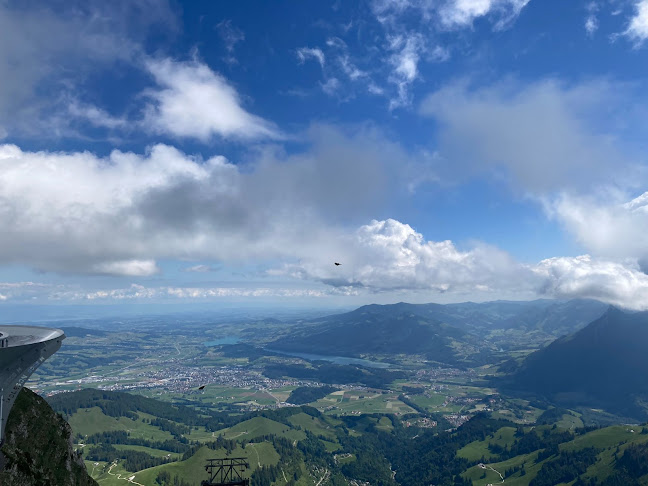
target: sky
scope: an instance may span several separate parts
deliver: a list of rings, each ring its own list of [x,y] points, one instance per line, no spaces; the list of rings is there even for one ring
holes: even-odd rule
[[[469,0],[261,1],[71,0],[0,0],[0,305],[21,304],[163,304],[354,306],[369,303],[594,298],[629,309],[648,310],[648,0]]]

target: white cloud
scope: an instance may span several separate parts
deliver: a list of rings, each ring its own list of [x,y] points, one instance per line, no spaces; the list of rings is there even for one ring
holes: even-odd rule
[[[309,59],[315,59],[319,63],[322,68],[324,68],[325,62],[325,56],[322,50],[318,48],[313,48],[304,47],[297,49],[296,54],[301,65]]]
[[[390,54],[387,59],[391,67],[388,81],[395,86],[396,95],[391,94],[389,109],[411,105],[410,85],[419,78],[419,66],[420,62],[444,62],[450,59],[450,47],[440,44],[434,45],[440,31],[465,29],[471,27],[475,18],[488,17],[494,24],[494,29],[499,30],[508,27],[517,17],[530,0],[442,0],[438,1],[422,0],[374,0],[371,4],[373,13],[385,29],[386,35],[385,51]]]
[[[643,261],[648,259],[648,234],[645,230],[648,226],[648,192],[628,202],[624,202],[622,193],[614,192],[610,194],[593,194],[589,196],[579,196],[564,194],[551,201],[546,203],[547,213],[562,223],[566,230],[573,235],[579,244],[594,254],[614,258],[628,258]]]
[[[369,70],[360,69],[350,53],[348,46],[340,37],[329,37],[326,42],[326,54],[320,49],[301,48],[297,52],[301,63],[310,58],[317,59],[322,67],[324,82],[320,82],[323,92],[330,96],[335,96],[344,101],[353,97],[356,86],[374,86]],[[345,84],[345,80],[351,80],[352,85]]]
[[[331,77],[321,84],[322,89],[326,94],[330,96],[334,96],[339,90],[341,85],[338,79],[334,77]]]
[[[310,280],[317,280],[335,287],[363,289],[373,292],[401,290],[433,292],[428,300],[435,300],[433,296],[442,293],[495,296],[513,292],[524,295],[558,298],[591,298],[632,309],[648,309],[648,277],[631,261],[600,259],[588,256],[550,258],[535,264],[523,264],[515,261],[505,252],[486,245],[478,244],[467,250],[460,250],[450,241],[425,241],[422,235],[406,224],[394,220],[373,221],[344,238],[344,253],[337,256],[343,265],[337,267],[328,262],[303,259],[299,264],[288,265],[274,273]]]
[[[40,284],[31,282],[0,283],[0,294],[11,300],[43,299],[69,301],[86,300],[151,300],[286,297],[293,298],[366,295],[370,293],[393,293],[404,292],[425,295],[427,301],[438,300],[440,295],[464,295],[486,300],[508,295],[559,298],[592,298],[630,309],[648,310],[648,277],[635,262],[630,260],[598,258],[589,255],[551,258],[532,264],[516,262],[504,251],[479,243],[467,249],[460,249],[451,241],[428,241],[408,225],[395,220],[374,221],[351,232],[330,232],[317,235],[317,239],[325,238],[325,243],[318,246],[310,242],[308,251],[299,254],[299,263],[288,264],[268,272],[270,276],[290,277],[317,283],[315,288],[270,286],[246,287],[217,287],[149,286],[136,284],[126,287],[86,291],[72,286]],[[193,267],[192,271],[204,271],[203,265]],[[334,261],[342,262],[341,266],[332,265]]]
[[[390,62],[393,66],[393,70],[388,80],[397,86],[397,97],[390,101],[390,110],[399,107],[409,105],[411,101],[409,95],[409,85],[415,81],[419,75],[418,70],[418,65],[421,54],[426,46],[422,35],[415,34],[407,36],[393,36],[388,38],[389,46],[389,50],[394,52],[390,57]]]
[[[233,54],[236,44],[246,39],[243,32],[232,24],[232,21],[228,19],[222,21],[216,25],[216,29],[219,35],[223,41],[225,45],[225,47],[229,54]]]
[[[108,275],[129,276],[141,277],[154,275],[160,271],[154,260],[124,260],[118,261],[105,262],[94,265],[92,268],[95,272]]]
[[[381,23],[387,23],[393,21],[393,16],[402,14],[406,10],[415,6],[416,2],[409,0],[374,0],[371,4],[373,12]]]
[[[251,114],[242,107],[238,93],[222,76],[214,72],[207,65],[197,62],[176,62],[168,59],[147,61],[146,66],[159,88],[146,92],[153,102],[147,106],[142,127],[156,132],[169,134],[174,136],[195,138],[205,142],[216,136],[243,139],[254,139],[265,138],[275,139],[283,138],[276,126],[260,117]]]
[[[491,17],[495,29],[503,29],[507,27],[517,18],[524,7],[528,4],[530,0],[443,0],[439,1],[421,0],[373,0],[372,9],[377,18],[381,23],[393,26],[398,23],[403,15],[412,9],[425,22],[430,22],[436,20],[446,29],[454,29],[471,27],[475,19],[483,17]]]
[[[371,81],[367,87],[367,91],[372,94],[375,95],[383,95],[385,91],[383,88],[377,85],[372,82]]]
[[[49,1],[33,0],[27,5],[19,1],[0,2],[0,114],[0,123],[8,133],[42,137],[65,130],[67,122],[66,108],[57,105],[62,95],[75,89],[84,79],[90,71],[109,66],[116,62],[135,64],[142,51],[142,45],[154,27],[158,33],[175,31],[175,18],[166,0],[117,0],[110,2],[98,0],[72,0],[53,4]]]
[[[429,57],[432,61],[439,62],[444,62],[450,59],[451,55],[448,48],[437,45],[430,52]]]
[[[600,8],[598,2],[593,1],[586,5],[587,14],[584,26],[588,36],[592,37],[598,29],[599,25],[597,14]]]
[[[627,29],[622,33],[634,42],[638,48],[648,37],[648,0],[638,0],[635,5],[635,14],[631,19]]]
[[[207,273],[216,271],[220,269],[222,267],[218,266],[201,264],[185,268],[183,271],[191,273]]]
[[[224,298],[320,298],[332,295],[342,295],[343,292],[332,289],[316,289],[268,288],[197,287],[147,287],[140,285],[132,285],[131,287],[125,288],[87,292],[70,291],[64,292],[59,291],[56,298],[75,301],[80,300],[89,300],[93,301],[104,300],[166,300],[170,299],[189,300],[208,300]]]
[[[533,194],[543,194],[568,188],[576,190],[590,191],[592,184],[615,184],[626,188],[641,182],[631,154],[625,152],[616,142],[618,125],[630,123],[633,105],[622,96],[632,91],[631,87],[617,86],[605,81],[595,81],[570,86],[555,80],[545,80],[526,86],[511,80],[491,86],[471,90],[466,82],[454,82],[442,88],[425,99],[421,106],[421,113],[436,118],[440,128],[438,149],[442,157],[449,159],[447,176],[460,174],[491,173],[500,169],[517,186]]]
[[[587,33],[589,36],[593,36],[594,34],[598,29],[598,21],[595,15],[591,14],[587,16],[585,23],[585,29]]]
[[[369,75],[364,71],[360,70],[357,66],[354,65],[347,54],[338,57],[338,61],[343,71],[352,81],[356,81],[363,78],[367,77]]]
[[[360,227],[355,233],[343,237],[339,246],[344,249],[344,254],[322,260],[302,259],[299,265],[289,265],[282,271],[293,276],[319,280],[334,286],[366,288],[373,291],[382,291],[398,289],[429,289],[442,292],[473,291],[479,286],[498,287],[498,279],[504,280],[512,276],[517,266],[505,253],[483,244],[468,251],[459,251],[451,241],[429,242],[408,225],[392,219],[383,221],[374,221]],[[343,264],[339,267],[331,265],[337,257]]]
[[[449,0],[440,9],[440,18],[443,25],[448,28],[459,28],[471,26],[475,19],[488,15],[492,15],[496,18],[495,25],[495,29],[502,29],[506,27],[514,20],[518,17],[522,9],[528,4],[530,0]]]
[[[205,160],[187,155],[168,145],[155,145],[144,155],[114,151],[105,159],[86,152],[69,153],[27,152],[14,145],[0,145],[0,226],[3,230],[0,240],[0,264],[21,263],[43,271],[148,275],[156,272],[155,262],[164,259],[233,262],[273,259],[298,259],[307,254],[318,254],[340,231],[341,226],[368,219],[370,213],[386,204],[385,195],[396,193],[407,184],[401,173],[403,164],[411,163],[412,157],[396,144],[392,144],[380,133],[370,128],[346,128],[345,133],[327,126],[313,126],[302,138],[311,144],[303,151],[288,156],[275,147],[265,147],[249,154],[247,164],[237,166],[218,156]]]
[[[3,296],[0,300],[4,301],[25,300],[32,300],[40,298],[47,295],[51,295],[56,289],[61,287],[53,285],[28,281],[22,282],[0,282],[0,294]]]
[[[67,104],[69,114],[71,117],[83,119],[95,126],[99,127],[103,127],[111,129],[123,128],[127,127],[131,124],[127,119],[113,116],[108,113],[104,110],[92,105],[82,103],[72,98]]]
[[[648,276],[632,263],[596,260],[588,255],[569,258],[564,257],[547,259],[541,262],[533,270],[542,280],[539,290],[541,294],[559,298],[591,298],[633,310],[648,310]]]

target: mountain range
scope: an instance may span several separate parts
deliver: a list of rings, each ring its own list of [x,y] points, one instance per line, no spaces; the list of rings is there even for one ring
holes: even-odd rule
[[[647,407],[648,403],[648,352],[648,312],[630,313],[611,307],[601,317],[575,333],[558,339],[546,347],[531,354],[523,361],[518,369],[505,379],[502,387],[507,391],[525,392],[537,396],[541,396],[556,404],[573,407],[601,408],[622,416],[640,420],[648,419]]]
[[[268,348],[285,351],[354,357],[375,354],[421,354],[432,360],[445,363],[455,363],[462,360],[478,361],[500,345],[489,340],[489,335],[494,331],[514,331],[523,334],[529,332],[539,333],[545,342],[582,328],[605,312],[606,304],[592,300],[573,300],[567,301],[537,300],[528,302],[500,301],[483,303],[437,304],[415,304],[401,303],[389,305],[367,305],[347,313],[333,315],[313,320],[270,344]]]

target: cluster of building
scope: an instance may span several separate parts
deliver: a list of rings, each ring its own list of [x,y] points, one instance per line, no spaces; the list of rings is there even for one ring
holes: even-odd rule
[[[437,426],[439,422],[426,417],[422,417],[417,419],[405,421],[404,423],[406,427],[416,426],[423,428],[432,428]]]

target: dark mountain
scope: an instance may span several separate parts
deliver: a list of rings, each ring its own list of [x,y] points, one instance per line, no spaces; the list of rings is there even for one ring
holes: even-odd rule
[[[430,359],[443,362],[454,362],[457,355],[451,346],[454,341],[470,341],[474,340],[467,332],[432,318],[412,312],[409,308],[410,304],[397,304],[388,306],[374,305],[365,306],[348,313],[318,319],[315,326],[308,326],[270,344],[269,348],[278,350],[328,355],[357,356],[368,354],[398,354],[405,353],[426,355]]]
[[[438,304],[410,304],[400,303],[395,306],[421,316],[428,317],[438,320],[471,332],[499,329],[511,329],[542,330],[548,333],[557,333],[555,337],[573,332],[583,327],[602,315],[607,308],[607,304],[595,300],[577,299],[566,301],[541,299],[533,301],[497,301],[481,303],[474,303],[470,302],[444,305]]]
[[[0,485],[6,486],[56,485],[61,486],[98,486],[96,482],[88,475],[83,460],[74,450],[72,440],[72,431],[68,423],[59,415],[52,410],[45,400],[24,387],[18,396],[9,416],[6,429],[6,442],[2,448],[7,461],[4,470],[0,471]]]
[[[537,300],[529,302],[500,301],[483,303],[437,304],[415,304],[401,303],[389,305],[368,305],[347,313],[318,318],[307,323],[300,329],[270,344],[269,349],[329,355],[356,356],[364,354],[423,354],[432,360],[449,363],[465,358],[480,361],[495,345],[488,341],[488,332],[500,329],[514,329],[519,332],[540,331],[541,343],[581,328],[605,312],[606,305],[597,301],[587,300],[558,301],[550,300]]]
[[[529,355],[518,370],[505,380],[504,388],[543,396],[555,403],[568,406],[583,406],[593,408],[603,408],[612,413],[641,420],[648,418],[644,405],[648,399],[648,352],[648,312],[629,313],[610,307],[604,315],[576,333],[560,338],[545,348]]]

